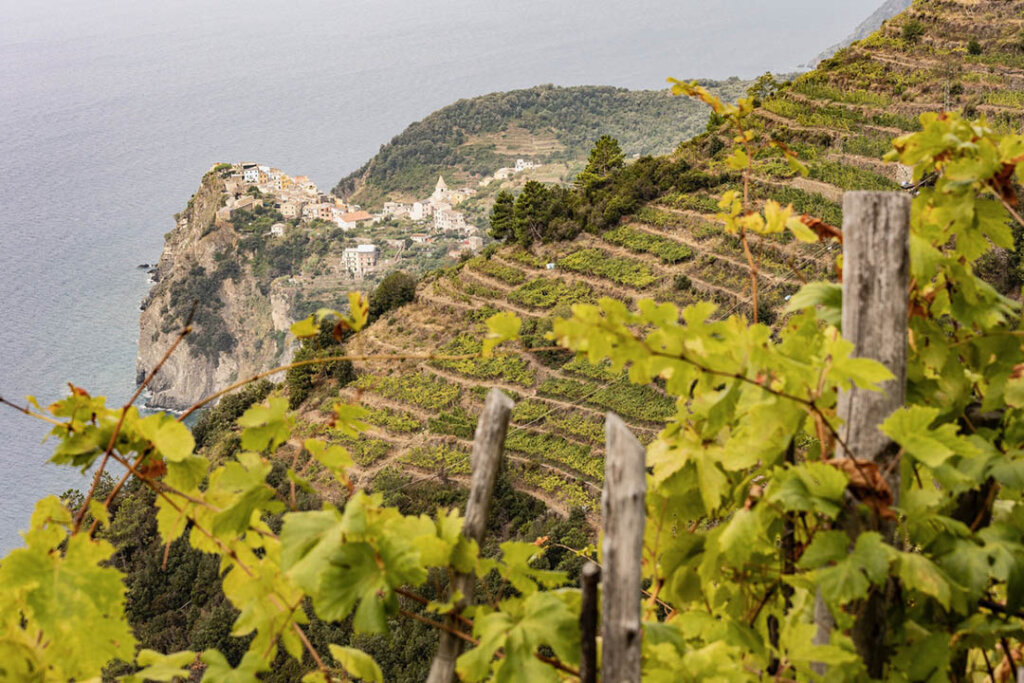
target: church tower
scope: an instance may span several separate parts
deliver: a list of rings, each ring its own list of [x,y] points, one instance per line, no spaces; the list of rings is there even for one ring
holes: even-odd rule
[[[434,203],[445,202],[448,197],[449,189],[443,177],[439,175],[438,180],[431,198]]]

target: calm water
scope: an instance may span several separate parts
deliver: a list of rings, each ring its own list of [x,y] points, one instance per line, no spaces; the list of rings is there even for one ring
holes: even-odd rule
[[[253,159],[310,176],[324,189],[361,164],[405,125],[458,98],[537,84],[603,84],[659,89],[667,76],[720,78],[789,70],[847,34],[881,0],[733,0],[591,1],[523,0],[490,4],[467,0],[297,0],[289,2],[262,0],[0,1],[0,395],[17,400],[31,392],[47,403],[59,397],[68,380],[120,403],[133,389],[138,307],[148,285],[137,264],[156,261],[164,235],[211,162]],[[87,485],[80,474],[46,465],[45,425],[7,410],[0,410],[0,554],[16,544],[38,496]],[[735,46],[719,44],[735,31]]]

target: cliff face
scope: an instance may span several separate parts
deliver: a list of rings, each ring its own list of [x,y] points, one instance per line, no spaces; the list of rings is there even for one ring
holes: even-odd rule
[[[288,312],[288,298],[274,282],[264,294],[245,259],[239,255],[239,235],[230,223],[217,220],[216,213],[227,199],[225,182],[217,173],[208,172],[169,234],[156,268],[156,283],[141,306],[137,380],[141,382],[174,342],[194,302],[198,300],[193,331],[168,359],[149,387],[149,405],[181,410],[237,379],[269,368],[289,355],[284,338],[291,321]]]

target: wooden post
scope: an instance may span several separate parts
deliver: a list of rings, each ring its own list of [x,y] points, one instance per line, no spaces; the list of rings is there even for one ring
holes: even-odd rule
[[[581,646],[580,683],[597,683],[597,645],[596,641],[598,625],[598,583],[601,571],[599,566],[591,561],[582,566],[580,578],[581,594],[581,610],[579,622],[581,634]]]
[[[486,399],[485,405],[476,428],[471,458],[472,477],[462,533],[468,539],[482,543],[493,490],[500,466],[508,423],[514,403],[498,389],[492,388]],[[463,640],[442,630],[437,652],[431,666],[427,683],[450,683],[455,680],[456,661],[462,650]],[[452,593],[460,591],[463,596],[456,608],[457,612],[472,600],[475,583],[474,574],[455,574],[450,589]],[[458,628],[458,622],[450,614],[445,622],[453,629]]]
[[[854,387],[838,396],[837,414],[844,422],[838,433],[852,453],[838,446],[836,456],[874,462],[883,473],[896,501],[899,493],[899,466],[892,462],[898,451],[878,427],[888,416],[905,403],[907,365],[909,261],[909,226],[911,199],[907,194],[888,192],[846,192],[843,205],[843,294],[842,335],[854,344],[853,356],[877,360],[889,369],[896,378],[881,385],[882,392],[863,391]],[[884,648],[886,596],[874,590],[854,627],[852,637],[873,678],[880,677],[888,656]],[[828,644],[834,621],[819,594],[815,610],[818,632],[815,643]],[[816,663],[814,669],[822,674],[825,667]]]
[[[646,473],[644,448],[619,417],[609,412],[606,419],[606,457],[602,507],[604,529],[602,585],[603,589],[602,637],[603,649],[602,680],[606,683],[639,683],[641,676],[641,569],[645,516]]]

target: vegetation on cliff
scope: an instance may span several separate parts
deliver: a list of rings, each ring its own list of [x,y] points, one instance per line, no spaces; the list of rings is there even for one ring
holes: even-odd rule
[[[368,163],[339,182],[334,193],[365,203],[378,203],[387,195],[402,193],[415,197],[428,195],[439,173],[461,182],[472,177],[484,177],[524,156],[540,162],[583,160],[597,138],[606,133],[618,139],[627,155],[663,154],[704,127],[707,115],[697,104],[669,97],[665,91],[636,91],[607,87],[559,87],[548,85],[461,100],[413,124],[387,144]],[[730,100],[741,95],[748,84],[738,80],[706,83],[710,88]]]

